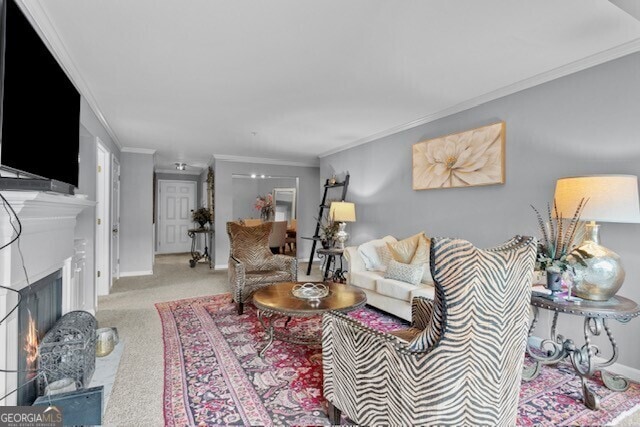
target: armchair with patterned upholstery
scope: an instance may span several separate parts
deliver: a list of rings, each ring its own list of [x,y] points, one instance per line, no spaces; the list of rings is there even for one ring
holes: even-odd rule
[[[297,260],[293,257],[282,255],[273,255],[269,247],[269,237],[273,223],[269,222],[256,226],[245,226],[232,222],[227,222],[227,231],[230,241],[230,251],[228,271],[228,276],[232,294],[239,315],[243,313],[243,303],[249,299],[255,290],[273,283],[297,280]]]
[[[329,404],[329,417],[333,424],[339,423],[341,412],[357,424],[368,425],[515,425],[523,362],[528,331],[530,295],[536,252],[535,238],[517,236],[499,247],[483,250],[464,240],[437,238],[432,239],[431,266],[436,288],[434,300],[414,298],[412,302],[412,327],[402,333],[392,334],[376,331],[340,313],[330,312],[323,316],[323,349],[324,395]]]

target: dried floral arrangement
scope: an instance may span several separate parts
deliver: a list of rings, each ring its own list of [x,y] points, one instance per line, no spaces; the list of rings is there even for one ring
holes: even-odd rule
[[[531,206],[536,215],[542,237],[538,244],[537,257],[537,267],[542,270],[554,273],[573,272],[572,262],[574,261],[586,266],[585,259],[589,258],[589,254],[577,248],[577,242],[581,242],[583,233],[580,221],[580,217],[587,201],[583,198],[578,205],[572,218],[563,218],[562,213],[558,212],[555,200],[554,204],[553,215],[550,205],[547,203],[547,217],[548,221],[544,221],[542,216],[538,210],[532,205]]]
[[[192,219],[194,222],[198,222],[201,226],[203,226],[209,222],[211,221],[211,215],[210,210],[204,207],[202,207],[195,210],[192,210]]]
[[[316,219],[320,225],[321,236],[322,240],[329,242],[333,242],[339,229],[339,223],[334,221],[326,215],[320,220]]]

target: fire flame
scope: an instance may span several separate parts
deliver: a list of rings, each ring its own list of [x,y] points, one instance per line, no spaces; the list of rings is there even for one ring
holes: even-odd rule
[[[27,354],[27,370],[29,371],[33,370],[34,372],[37,367],[36,365],[39,354],[38,347],[38,339],[36,326],[35,322],[32,317],[30,311],[29,313],[28,330],[25,338],[25,342],[24,349]]]

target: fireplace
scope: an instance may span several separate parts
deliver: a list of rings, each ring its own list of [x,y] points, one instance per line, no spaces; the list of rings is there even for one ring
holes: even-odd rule
[[[62,271],[59,270],[20,290],[21,300],[18,312],[18,386],[22,386],[17,393],[17,404],[22,406],[31,405],[38,395],[38,381],[34,379],[37,367],[37,346],[47,332],[62,315]]]
[[[43,285],[51,295],[32,296],[30,304],[36,304],[37,310],[31,309],[36,335],[41,337],[60,315],[75,310],[84,310],[94,313],[96,301],[93,292],[94,280],[81,281],[74,278],[78,267],[74,260],[74,241],[79,235],[77,216],[85,209],[95,207],[95,202],[80,198],[43,192],[25,191],[1,191],[3,195],[12,206],[22,225],[20,240],[21,252],[16,243],[0,250],[0,283],[22,293],[26,297],[23,310],[12,311],[18,301],[18,294],[13,292],[5,293],[0,292],[0,318],[10,315],[0,326],[0,369],[6,372],[0,371],[0,396],[8,395],[0,404],[14,407],[18,402],[18,385],[24,383],[25,378],[18,378],[17,370],[24,370],[26,358],[22,353],[24,334],[28,329],[29,312],[26,303],[29,299],[28,294],[40,287],[40,280],[49,278],[53,273],[57,284],[51,288]],[[9,242],[16,234],[11,224],[16,219],[11,212],[0,209],[0,242]],[[26,282],[23,264],[28,274],[31,285]],[[60,289],[60,269],[62,273],[62,289]]]

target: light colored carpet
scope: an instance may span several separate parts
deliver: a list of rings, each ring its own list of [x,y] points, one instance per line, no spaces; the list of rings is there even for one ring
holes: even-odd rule
[[[157,256],[153,275],[149,276],[122,278],[115,283],[109,296],[99,298],[97,317],[100,327],[117,327],[119,335],[124,339],[125,347],[103,422],[109,426],[160,426],[164,424],[162,405],[164,381],[163,345],[160,320],[154,305],[155,303],[199,296],[218,294],[228,292],[227,271],[211,271],[206,264],[199,264],[193,269],[188,266],[189,254]],[[299,280],[319,280],[320,274],[317,267],[312,270],[312,277],[303,275],[306,271],[306,263],[300,263]]]
[[[100,327],[117,327],[120,336],[124,338],[125,347],[114,386],[109,400],[104,419],[104,425],[113,426],[160,426],[164,424],[162,402],[164,382],[163,347],[160,319],[154,305],[155,303],[199,296],[218,294],[228,292],[227,277],[226,271],[211,271],[206,264],[199,264],[193,269],[188,266],[189,254],[157,256],[153,276],[122,278],[115,283],[110,295],[99,299],[97,317]],[[299,280],[319,280],[320,274],[318,267],[313,269],[311,277],[305,276],[306,264],[301,262],[299,273]],[[621,426],[640,426],[640,412],[636,412],[617,425]]]

